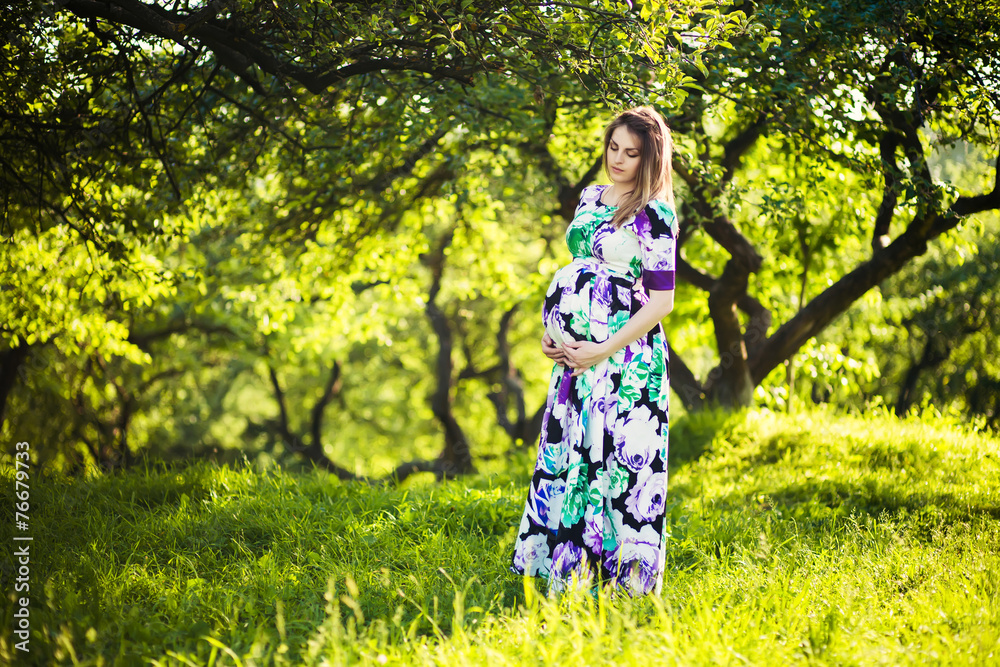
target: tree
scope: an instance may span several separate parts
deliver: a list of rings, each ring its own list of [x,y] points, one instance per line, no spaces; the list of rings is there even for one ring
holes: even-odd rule
[[[753,20],[773,26],[776,43],[763,51],[757,41],[740,37],[708,58],[683,106],[671,116],[677,144],[676,172],[685,189],[680,199],[682,256],[678,276],[705,294],[718,360],[701,382],[672,345],[671,383],[687,407],[695,409],[707,403],[747,405],[756,387],[860,298],[925,252],[929,244],[973,214],[1000,208],[1000,78],[1000,57],[994,46],[1000,33],[1000,13],[993,2],[893,2],[761,3],[753,9]],[[998,159],[982,191],[966,195],[932,176],[935,151],[961,141],[989,149]],[[799,245],[800,286],[774,299],[773,282],[761,278],[768,261],[785,263],[775,253]],[[809,272],[829,283],[806,298]],[[855,241],[868,238],[867,254]]]
[[[2,259],[8,280],[0,302],[4,323],[0,395],[6,408],[19,379],[29,396],[16,405],[22,417],[35,397],[46,396],[76,416],[68,433],[47,432],[53,440],[88,441],[87,455],[110,466],[129,461],[129,433],[163,381],[176,388],[200,385],[210,366],[195,370],[200,354],[171,359],[180,344],[199,340],[213,358],[221,347],[230,356],[217,377],[254,367],[261,355],[283,354],[276,344],[299,345],[301,340],[280,340],[290,321],[307,316],[299,304],[348,304],[372,263],[363,253],[399,230],[408,212],[455,193],[446,187],[462,171],[467,155],[545,131],[534,110],[555,95],[585,106],[609,99],[632,99],[651,84],[669,93],[673,84],[686,79],[679,66],[742,26],[738,16],[728,19],[711,3],[695,0],[682,5],[647,2],[633,11],[611,2],[547,3],[299,3],[289,7],[249,2],[173,3],[67,1],[59,3],[25,2],[3,15],[4,102],[0,175],[5,192]],[[316,441],[304,447],[288,414],[277,422],[286,443],[319,459]],[[288,392],[277,372],[268,374],[279,406]],[[403,230],[398,239],[420,242],[424,232]],[[57,367],[77,384],[51,381]],[[39,358],[57,363],[43,377]],[[321,367],[338,369],[337,359],[326,359]]]
[[[897,415],[904,416],[916,408],[936,410],[967,422],[996,428],[1000,421],[999,391],[1000,369],[992,349],[1000,333],[1000,303],[996,294],[1000,281],[1000,246],[997,242],[1000,219],[995,215],[965,227],[928,250],[927,254],[885,284],[877,308],[858,307],[838,330],[853,327],[855,333],[842,332],[845,347],[872,350],[877,357],[876,373],[853,382],[862,400],[889,404]]]

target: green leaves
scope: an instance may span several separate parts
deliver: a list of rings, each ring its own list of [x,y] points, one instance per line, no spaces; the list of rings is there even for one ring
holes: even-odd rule
[[[47,396],[63,415],[85,414],[82,437],[61,432],[49,442],[113,442],[124,432],[135,443],[200,442],[285,457],[289,450],[253,430],[277,413],[267,367],[276,366],[291,404],[313,406],[335,359],[346,369],[340,405],[323,432],[331,453],[350,457],[373,441],[384,465],[402,456],[434,456],[439,432],[426,405],[438,341],[425,320],[433,272],[427,257],[450,234],[436,297],[454,335],[454,404],[477,447],[505,442],[499,423],[494,401],[503,388],[521,383],[530,409],[544,394],[548,366],[538,357],[536,312],[549,274],[565,259],[561,220],[572,211],[574,192],[596,177],[597,137],[614,108],[651,101],[670,116],[678,153],[680,203],[703,187],[768,259],[752,291],[781,320],[868,253],[866,239],[882,193],[879,136],[925,118],[928,145],[960,137],[986,144],[995,124],[988,72],[991,53],[966,58],[938,33],[943,22],[961,44],[978,43],[962,22],[950,23],[951,5],[912,8],[906,36],[864,3],[764,3],[747,16],[705,0],[666,2],[491,3],[456,0],[404,5],[382,1],[363,6],[316,0],[295,5],[239,2],[197,23],[181,8],[161,9],[185,25],[182,48],[170,28],[146,32],[132,14],[142,3],[111,3],[116,15],[82,21],[71,1],[54,15],[37,4],[20,5],[0,18],[11,37],[1,53],[10,66],[0,80],[10,110],[4,129],[5,228],[11,240],[1,259],[12,286],[0,295],[8,345],[27,340],[59,371],[26,381],[14,414],[29,414],[30,396]],[[899,147],[898,210],[939,205],[948,191],[922,174],[913,149]],[[694,349],[713,340],[703,308],[689,298],[677,300],[675,342]],[[728,259],[728,251],[695,230],[683,252],[698,269],[718,276]],[[508,326],[509,385],[498,382],[501,322]],[[738,138],[760,119],[760,141],[742,154]],[[399,413],[413,415],[412,436],[400,445]],[[176,408],[164,405],[167,387],[185,393]],[[692,229],[715,218],[704,212],[688,217]],[[211,34],[234,37],[225,49]]]

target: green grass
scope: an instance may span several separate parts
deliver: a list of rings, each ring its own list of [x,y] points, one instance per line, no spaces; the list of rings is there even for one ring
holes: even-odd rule
[[[663,594],[658,598],[566,597],[552,601],[506,569],[532,462],[526,453],[502,470],[440,485],[422,482],[398,490],[341,483],[325,475],[198,466],[148,469],[79,481],[32,480],[32,654],[16,655],[11,642],[13,600],[4,599],[0,663],[164,664],[389,664],[494,665],[827,664],[831,665],[996,664],[1000,657],[1000,440],[940,424],[806,412],[792,417],[751,411],[740,415],[694,415],[672,427],[670,543]],[[12,472],[6,468],[0,494],[5,532],[12,523]],[[13,591],[11,568],[0,569],[5,597]]]

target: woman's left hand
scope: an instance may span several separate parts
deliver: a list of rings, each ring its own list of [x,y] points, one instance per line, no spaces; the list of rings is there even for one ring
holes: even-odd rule
[[[611,356],[611,352],[607,350],[605,344],[600,344],[588,341],[574,341],[563,344],[567,365],[574,369],[572,375],[577,376],[581,374],[587,369],[597,364]]]

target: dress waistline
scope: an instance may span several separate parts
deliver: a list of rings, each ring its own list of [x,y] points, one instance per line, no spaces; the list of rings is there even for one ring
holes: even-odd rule
[[[631,275],[623,275],[615,272],[610,269],[607,264],[593,257],[574,257],[572,263],[576,264],[586,269],[592,270],[596,275],[609,281],[616,285],[628,288],[634,291],[644,291],[641,279],[636,278]]]

